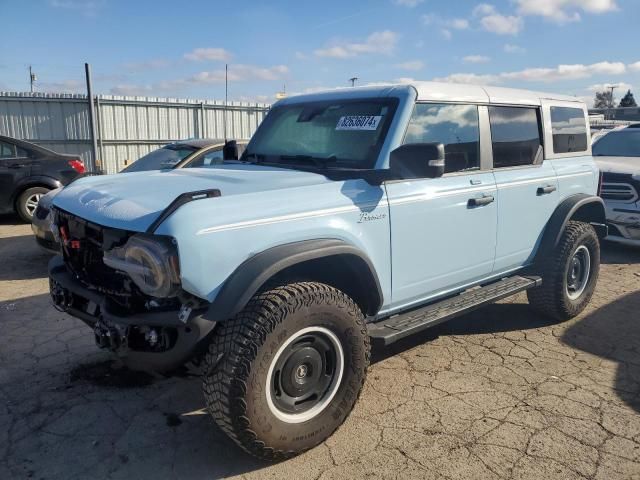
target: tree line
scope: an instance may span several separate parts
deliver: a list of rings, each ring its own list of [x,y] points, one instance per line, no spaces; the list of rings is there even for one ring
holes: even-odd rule
[[[614,103],[613,92],[611,89],[606,91],[596,92],[594,102],[594,108],[604,109],[607,108],[612,108],[616,105]],[[622,98],[618,106],[619,108],[630,107],[637,107],[637,104],[634,98],[634,94],[629,89],[626,94]]]

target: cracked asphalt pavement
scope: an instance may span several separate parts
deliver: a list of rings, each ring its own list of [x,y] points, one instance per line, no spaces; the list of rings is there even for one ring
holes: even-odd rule
[[[558,325],[530,311],[524,294],[442,325],[389,350],[376,351],[360,401],[344,425],[323,444],[301,456],[276,465],[263,464],[240,451],[215,426],[205,411],[199,378],[187,372],[169,378],[126,371],[93,344],[92,333],[83,323],[53,309],[49,300],[46,273],[47,255],[39,252],[28,226],[0,217],[0,479],[152,478],[212,479],[225,477],[319,479],[341,478],[498,479],[640,479],[640,250],[605,244],[600,280],[593,301],[581,317]]]

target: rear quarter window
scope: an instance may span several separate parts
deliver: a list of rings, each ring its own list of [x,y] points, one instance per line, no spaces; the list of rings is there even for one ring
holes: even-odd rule
[[[585,115],[583,110],[579,108],[561,107],[550,107],[553,142],[553,152],[559,154],[564,153],[583,152],[587,151],[588,147],[587,130]]]

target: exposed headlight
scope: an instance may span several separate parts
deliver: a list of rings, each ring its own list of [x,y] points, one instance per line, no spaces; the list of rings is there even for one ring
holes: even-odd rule
[[[178,258],[176,248],[169,239],[163,237],[149,236],[139,234],[131,237],[123,247],[115,248],[104,253],[103,262],[110,267],[128,274],[133,281],[144,294],[159,298],[165,298],[174,296],[178,293],[180,284]]]

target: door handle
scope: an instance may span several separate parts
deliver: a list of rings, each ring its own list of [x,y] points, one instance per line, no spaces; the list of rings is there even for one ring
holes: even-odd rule
[[[537,195],[542,195],[549,194],[555,191],[556,191],[556,187],[551,185],[549,185],[542,187],[538,187],[537,191]]]
[[[13,169],[16,169],[21,168],[27,165],[23,164],[17,163],[12,163],[14,164],[10,164],[6,167]]]
[[[468,207],[475,207],[484,206],[494,202],[495,198],[490,195],[489,195],[477,198],[472,198],[468,200]]]

